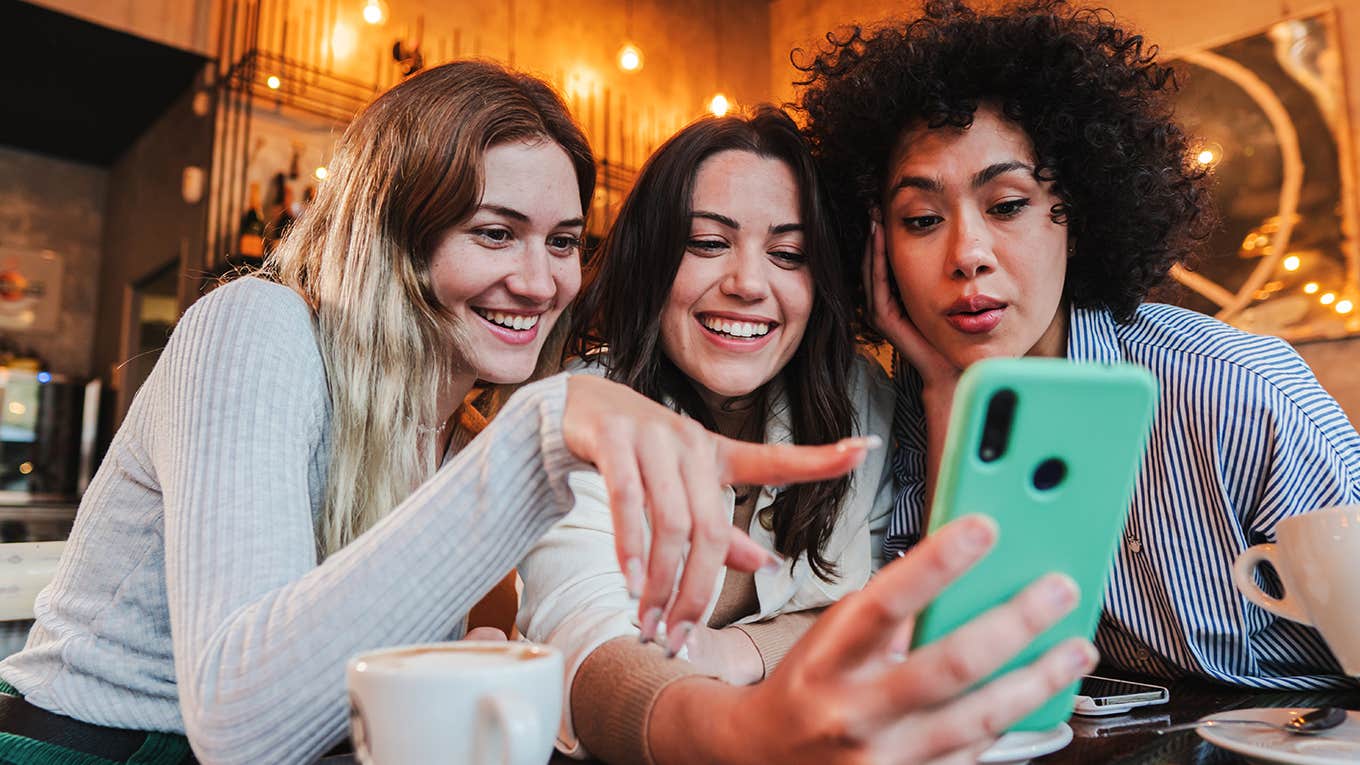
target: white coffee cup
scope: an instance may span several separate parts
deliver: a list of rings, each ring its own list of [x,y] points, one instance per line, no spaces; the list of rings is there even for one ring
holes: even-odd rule
[[[439,763],[465,763],[469,765],[544,765],[550,758],[562,712],[563,657],[551,647],[519,642],[462,641],[398,647],[365,653],[351,659],[346,669],[351,707],[351,736],[358,761],[364,765],[433,765]]]
[[[1360,506],[1342,506],[1323,509],[1282,520],[1276,525],[1277,543],[1251,546],[1239,556],[1234,565],[1233,578],[1238,589],[1253,603],[1282,617],[1316,627],[1348,675],[1360,676]],[[1284,589],[1283,597],[1275,598],[1262,591],[1256,582],[1255,571],[1261,562],[1268,562],[1278,574]]]

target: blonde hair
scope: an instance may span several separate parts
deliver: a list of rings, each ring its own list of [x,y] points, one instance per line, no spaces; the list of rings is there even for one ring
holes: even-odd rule
[[[438,302],[429,279],[429,259],[442,233],[471,215],[481,200],[483,157],[490,146],[521,140],[550,140],[564,148],[575,167],[583,210],[588,209],[595,181],[594,161],[587,142],[557,94],[544,82],[488,62],[463,61],[443,65],[418,74],[381,95],[354,120],[336,146],[330,178],[266,264],[266,274],[302,295],[315,314],[332,404],[331,452],[317,543],[322,556],[334,553],[380,520],[434,472],[439,456],[430,429],[438,420],[436,393],[467,362],[460,328]],[[558,359],[567,321],[559,321],[545,344],[536,373],[548,372]]]

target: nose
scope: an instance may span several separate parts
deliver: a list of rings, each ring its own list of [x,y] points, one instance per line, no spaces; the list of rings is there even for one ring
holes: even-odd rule
[[[523,252],[519,260],[519,268],[506,280],[507,290],[528,302],[539,304],[548,303],[556,294],[557,288],[552,269],[552,256],[543,245],[529,245]]]
[[[947,264],[951,277],[955,279],[970,280],[995,270],[996,258],[993,250],[994,240],[985,222],[977,215],[965,214],[956,216],[952,229]]]
[[[721,283],[721,289],[724,294],[743,301],[754,302],[763,299],[768,295],[769,287],[765,271],[767,259],[762,248],[738,248],[727,260],[728,269]]]

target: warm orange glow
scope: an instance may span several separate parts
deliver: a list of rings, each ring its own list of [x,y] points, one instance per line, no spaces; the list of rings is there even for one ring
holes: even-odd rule
[[[1316,282],[1310,282],[1305,284],[1302,288],[1305,294],[1314,294],[1318,292],[1319,288],[1319,284]]]
[[[1214,153],[1210,150],[1201,150],[1197,156],[1197,161],[1203,165],[1208,165],[1213,163],[1215,159]]]
[[[1339,314],[1348,314],[1352,312],[1354,308],[1352,301],[1348,300],[1341,300],[1336,303],[1334,310]]]
[[[385,22],[387,18],[388,12],[386,5],[382,0],[367,0],[362,12],[362,16],[365,22],[371,25],[379,25]]]
[[[314,172],[314,177],[318,180],[324,181],[328,178],[329,172],[327,167],[323,166],[318,166]]]
[[[709,104],[709,111],[714,115],[720,117],[725,116],[731,108],[731,105],[725,94],[719,93],[714,95]]]
[[[1283,268],[1287,271],[1294,271],[1298,270],[1301,264],[1301,260],[1299,256],[1293,255],[1283,258]]]
[[[644,61],[642,52],[640,48],[631,42],[623,44],[618,54],[618,65],[620,69],[626,72],[635,72],[642,69]]]
[[[279,77],[271,74],[266,81],[268,87],[273,90],[279,89],[281,85],[281,81]]]
[[[1321,305],[1332,305],[1336,300],[1336,296],[1333,292],[1328,292],[1319,297]]]
[[[342,21],[336,21],[331,36],[331,51],[336,59],[345,60],[352,56],[357,48],[358,38],[356,30],[348,24]]]

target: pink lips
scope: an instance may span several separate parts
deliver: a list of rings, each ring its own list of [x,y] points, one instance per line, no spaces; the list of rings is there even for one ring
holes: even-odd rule
[[[982,334],[994,330],[1003,317],[1008,304],[986,295],[974,295],[961,298],[953,303],[945,312],[945,319],[958,330],[967,334]]]

